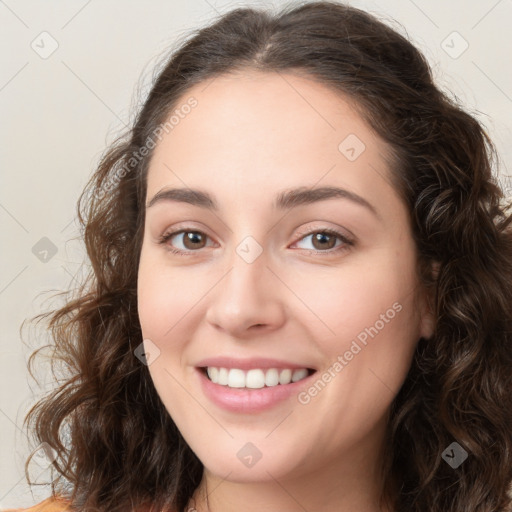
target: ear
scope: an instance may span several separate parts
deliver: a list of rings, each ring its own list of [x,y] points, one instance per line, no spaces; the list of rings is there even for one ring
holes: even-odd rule
[[[420,332],[420,336],[426,339],[428,339],[434,335],[436,321],[435,317],[434,304],[434,297],[437,280],[439,274],[440,266],[440,262],[432,262],[430,269],[431,275],[431,281],[435,284],[429,289],[424,288],[420,300],[420,311],[421,317]]]

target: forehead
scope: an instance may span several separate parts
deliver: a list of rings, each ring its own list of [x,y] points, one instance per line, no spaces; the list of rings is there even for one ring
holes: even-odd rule
[[[218,77],[193,86],[176,102],[175,113],[193,97],[197,106],[182,110],[179,120],[156,146],[148,172],[148,197],[166,186],[199,186],[237,194],[248,194],[272,188],[286,189],[295,186],[336,185],[345,186],[358,193],[371,190],[378,181],[389,184],[387,159],[389,148],[364,121],[349,98],[310,78],[290,73],[271,73],[248,70]]]
[[[196,100],[197,106],[178,120],[176,115],[172,117],[179,122],[171,129],[175,138],[193,138],[205,144],[213,142],[221,149],[227,144],[233,149],[233,139],[238,139],[241,145],[252,140],[266,142],[266,149],[293,147],[299,152],[305,140],[316,145],[323,141],[325,146],[350,133],[356,133],[369,144],[381,146],[380,150],[384,150],[384,144],[358,114],[355,100],[309,77],[289,73],[246,70],[219,76],[191,87],[176,103],[174,112],[180,111],[192,97]],[[292,134],[301,139],[288,139]],[[250,143],[243,148],[248,152]]]

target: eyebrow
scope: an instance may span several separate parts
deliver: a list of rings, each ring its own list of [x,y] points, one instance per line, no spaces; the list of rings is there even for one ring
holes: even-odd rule
[[[279,210],[291,209],[299,206],[311,204],[325,200],[335,198],[346,199],[366,208],[379,218],[381,218],[375,207],[365,199],[357,194],[342,188],[331,186],[322,187],[312,189],[305,187],[301,187],[285,190],[278,194],[273,202],[272,207]],[[149,208],[158,203],[163,202],[182,202],[217,212],[219,211],[219,206],[216,200],[207,192],[198,189],[184,188],[165,188],[156,193],[151,200],[147,203],[146,208]]]

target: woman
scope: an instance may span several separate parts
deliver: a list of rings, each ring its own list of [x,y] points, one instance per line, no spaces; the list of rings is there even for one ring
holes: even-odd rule
[[[72,376],[52,394],[34,406],[27,417],[40,443],[47,443],[56,453],[54,495],[32,510],[135,511],[286,511],[511,511],[512,449],[512,248],[511,219],[492,171],[493,145],[478,122],[436,88],[424,57],[406,39],[365,12],[338,3],[314,2],[272,15],[250,9],[236,9],[196,34],[174,54],[159,75],[131,131],[110,148],[80,199],[78,209],[93,270],[79,295],[50,318],[58,359],[67,363]]]

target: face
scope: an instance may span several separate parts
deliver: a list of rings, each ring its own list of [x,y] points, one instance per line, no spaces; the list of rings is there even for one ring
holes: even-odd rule
[[[417,253],[412,237],[408,211],[391,183],[386,144],[365,124],[346,98],[305,76],[246,71],[192,87],[176,108],[194,96],[197,105],[181,117],[155,147],[148,174],[145,227],[138,278],[138,309],[151,376],[166,409],[208,472],[238,482],[298,477],[328,467],[354,464],[373,456],[381,446],[387,412],[407,374],[418,339],[431,336],[431,321],[417,277]]]

